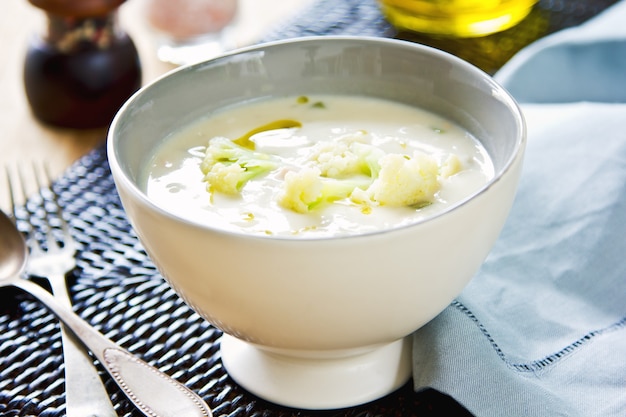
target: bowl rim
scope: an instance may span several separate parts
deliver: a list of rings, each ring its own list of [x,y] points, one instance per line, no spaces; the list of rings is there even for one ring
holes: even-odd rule
[[[200,62],[184,65],[166,72],[140,88],[121,106],[110,124],[106,138],[107,159],[112,173],[121,173],[114,180],[117,189],[120,185],[116,184],[120,180],[128,191],[144,205],[166,217],[176,221],[221,235],[251,239],[260,239],[273,241],[312,242],[345,239],[359,239],[406,230],[434,220],[459,209],[477,197],[485,193],[503,178],[511,169],[517,159],[522,158],[527,140],[527,127],[523,113],[519,105],[512,95],[490,75],[474,65],[448,52],[426,45],[399,39],[370,36],[338,35],[315,35],[290,38],[260,43],[231,50],[220,55]],[[408,48],[432,55],[449,62],[465,71],[469,71],[489,83],[499,97],[513,112],[514,119],[519,130],[511,154],[504,164],[502,169],[480,188],[456,202],[433,214],[405,225],[362,233],[331,236],[320,236],[297,238],[281,235],[248,234],[244,232],[216,227],[176,214],[159,206],[133,181],[128,176],[118,160],[118,152],[115,133],[118,125],[130,107],[141,98],[141,96],[162,80],[183,72],[193,71],[198,67],[203,67],[217,61],[227,60],[244,53],[255,52],[288,44],[303,44],[311,42],[332,43],[330,42],[345,41],[367,44],[390,45],[395,48]]]

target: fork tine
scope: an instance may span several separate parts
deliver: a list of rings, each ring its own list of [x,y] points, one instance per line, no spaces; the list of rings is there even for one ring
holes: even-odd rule
[[[45,231],[45,239],[49,250],[59,250],[62,248],[66,250],[74,249],[74,242],[68,224],[63,215],[63,211],[56,193],[53,188],[47,164],[40,164],[38,165],[33,163],[33,173],[39,194],[41,206],[43,210],[42,216],[44,221]]]
[[[67,221],[64,216],[64,211],[59,199],[58,193],[54,189],[48,165],[44,163],[42,166],[42,171],[45,179],[45,183],[48,184],[47,188],[50,192],[51,200],[54,206],[56,216],[59,220],[60,228],[63,233],[63,245],[66,247],[74,245],[74,241],[71,233],[69,225]]]
[[[48,251],[56,249],[58,246],[56,239],[53,234],[53,229],[50,217],[50,213],[47,207],[46,201],[46,197],[44,193],[44,186],[40,178],[39,170],[37,166],[33,161],[32,166],[32,171],[35,181],[36,188],[38,191],[40,206],[43,210],[42,214],[42,218],[45,231],[44,236]]]
[[[27,199],[28,193],[26,187],[26,182],[23,174],[18,165],[14,167],[17,174],[14,176],[7,165],[5,168],[5,173],[8,186],[9,196],[9,203],[11,207],[11,212],[10,216],[16,225],[23,226],[22,222],[19,222],[20,218],[19,210],[20,206],[28,213],[30,218],[32,215],[32,210],[27,205]],[[29,222],[25,222],[28,226],[28,230],[24,231],[22,226],[20,229],[23,233],[30,234],[32,227]]]
[[[12,181],[11,181],[9,169],[6,164],[3,168],[4,177],[4,182],[6,186],[7,193],[6,194],[8,199],[7,206],[2,206],[1,208],[10,219],[15,223],[13,210],[14,206],[14,197],[12,191]]]
[[[9,192],[9,203],[11,207],[11,217],[14,222],[24,234],[30,247],[31,253],[42,252],[43,250],[40,244],[41,238],[46,244],[48,249],[58,248],[59,244],[54,235],[54,228],[51,220],[52,214],[56,217],[62,219],[61,211],[57,204],[53,213],[48,209],[44,183],[41,178],[37,165],[33,161],[32,166],[32,175],[28,179],[34,179],[34,183],[37,193],[36,198],[29,198],[29,184],[33,186],[33,181],[29,182],[24,172],[23,166],[15,166],[16,176],[13,175],[7,166],[5,169]],[[68,234],[63,219],[61,221],[64,236]],[[26,218],[20,218],[20,207],[25,211]],[[46,178],[50,177],[45,172]]]
[[[9,184],[9,197],[12,210],[13,221],[20,230],[24,234],[30,249],[31,253],[42,251],[37,238],[36,227],[32,221],[35,217],[36,212],[29,203],[28,196],[29,195],[26,178],[20,166],[15,166],[16,176],[12,176],[7,166],[6,170],[7,180]],[[20,221],[19,210],[20,205],[27,215],[27,219],[22,219],[25,221]]]
[[[23,165],[12,166],[13,170],[8,166],[4,167],[9,199],[9,203],[11,207],[9,216],[24,235],[32,253],[48,250],[59,250],[64,249],[70,252],[75,250],[75,243],[68,223],[64,216],[64,211],[58,195],[53,186],[48,164],[31,161],[30,166],[30,171]],[[35,195],[30,196],[30,191],[36,191]],[[31,175],[25,175],[28,171]]]
[[[13,183],[12,176],[8,166],[5,166],[5,174],[7,185],[8,191],[9,203],[11,210],[10,216],[12,221],[17,225],[17,202],[15,194],[15,186]]]

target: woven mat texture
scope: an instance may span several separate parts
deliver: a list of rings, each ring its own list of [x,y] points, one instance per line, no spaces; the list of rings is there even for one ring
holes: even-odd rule
[[[221,333],[189,309],[163,280],[131,230],[117,195],[107,162],[105,149],[100,147],[79,160],[53,185],[71,223],[78,244],[77,267],[68,277],[75,311],[98,330],[130,351],[193,389],[213,408],[215,416],[355,416],[472,416],[451,398],[432,390],[414,393],[410,383],[391,395],[372,403],[348,409],[317,412],[289,409],[265,402],[244,391],[228,377],[220,361],[218,340]],[[435,39],[394,31],[381,15],[374,0],[320,0],[308,10],[268,34],[264,41],[311,35],[360,35],[393,37],[427,44],[454,53],[492,74],[523,46],[548,33],[584,22],[616,1],[541,1],[529,17],[516,27],[496,35],[466,40]],[[53,315],[29,296],[8,287],[0,290],[0,416],[65,416],[64,371],[59,325]],[[141,416],[101,368],[101,375],[119,416]],[[27,216],[27,210],[22,210],[17,214],[23,221]]]

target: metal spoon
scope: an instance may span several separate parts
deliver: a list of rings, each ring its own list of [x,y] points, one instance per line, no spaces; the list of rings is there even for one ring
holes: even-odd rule
[[[49,308],[82,342],[96,357],[131,401],[147,416],[152,417],[213,417],[209,407],[199,396],[182,384],[136,357],[107,338],[92,327],[69,309],[60,305],[49,292],[38,285],[21,277],[26,265],[28,254],[28,248],[22,235],[5,213],[0,210],[0,287],[12,286],[17,287],[33,295]]]

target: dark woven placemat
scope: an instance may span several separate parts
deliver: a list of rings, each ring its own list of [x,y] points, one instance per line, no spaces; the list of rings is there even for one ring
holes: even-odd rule
[[[78,267],[68,276],[76,312],[108,337],[185,384],[202,396],[214,410],[215,416],[450,416],[471,416],[451,398],[432,390],[414,393],[410,384],[374,403],[348,409],[319,412],[295,410],[274,405],[259,399],[241,389],[227,376],[220,362],[218,340],[220,332],[204,321],[185,305],[164,281],[139,244],[127,221],[118,199],[108,166],[104,148],[100,147],[78,161],[54,184],[79,244]],[[530,17],[516,27],[500,34],[476,39],[457,40],[435,39],[395,32],[381,16],[374,0],[320,0],[311,9],[267,35],[266,40],[309,35],[339,34],[385,36],[416,41],[454,53],[492,73],[523,46],[538,38],[556,30],[581,23],[616,1],[541,1]],[[0,289],[0,416],[65,416],[63,361],[58,323],[52,314],[31,298],[15,290]],[[111,379],[102,371],[103,378],[119,416],[141,416],[117,388]]]

